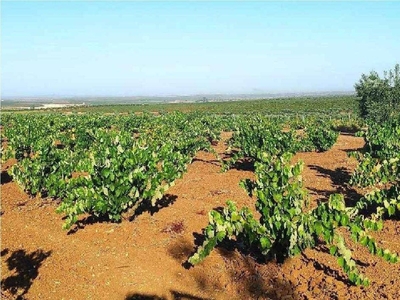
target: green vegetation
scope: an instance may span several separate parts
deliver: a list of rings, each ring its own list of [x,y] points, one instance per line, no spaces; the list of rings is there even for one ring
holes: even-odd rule
[[[202,149],[209,150],[212,142],[219,137],[220,133],[229,122],[221,122],[222,118],[211,118],[197,114],[174,113],[157,117],[147,114],[139,116],[61,115],[9,115],[1,120],[4,125],[4,135],[8,140],[8,146],[2,158],[14,158],[18,161],[10,170],[10,174],[27,193],[34,195],[40,194],[63,200],[57,211],[68,216],[64,228],[70,228],[72,224],[76,223],[80,214],[88,213],[97,216],[106,216],[110,219],[117,221],[121,219],[121,214],[129,209],[133,211],[140,206],[154,206],[173,182],[182,175],[198,150]]]
[[[85,214],[120,221],[126,214],[134,215],[138,208],[147,209],[156,206],[176,180],[182,176],[199,150],[213,151],[212,144],[219,140],[222,131],[233,131],[232,138],[228,141],[231,158],[224,161],[220,159],[224,171],[243,161],[253,164],[256,180],[244,180],[239,184],[254,198],[258,218],[246,207],[240,209],[230,200],[222,211],[210,211],[210,223],[204,230],[205,242],[188,261],[193,264],[200,263],[223,239],[237,239],[249,247],[257,247],[266,258],[281,261],[322,243],[326,245],[352,283],[366,285],[370,282],[359,270],[342,232],[346,230],[354,241],[364,246],[371,252],[393,263],[398,261],[398,255],[380,247],[369,232],[383,229],[383,219],[397,216],[400,211],[400,168],[400,118],[391,117],[381,124],[370,120],[366,123],[357,117],[356,97],[304,98],[213,103],[82,107],[70,108],[68,114],[43,112],[39,113],[2,113],[2,141],[7,141],[7,147],[1,151],[2,162],[12,157],[18,161],[9,171],[13,178],[27,193],[61,200],[57,212],[66,217],[64,228],[69,229]],[[303,163],[289,164],[293,154],[302,151],[328,151],[337,140],[339,130],[354,132],[362,129],[359,134],[366,140],[365,150],[353,154],[360,163],[349,183],[360,186],[376,186],[376,190],[365,195],[354,206],[346,207],[344,196],[340,194],[331,195],[327,201],[312,209],[308,205],[308,192],[304,189],[301,175]],[[184,112],[167,112],[178,109]]]
[[[246,113],[250,114],[254,113],[271,114],[298,114],[302,115],[307,114],[320,114],[324,115],[329,114],[357,114],[358,108],[357,96],[348,95],[350,96],[329,96],[288,98],[249,100],[227,101],[216,102],[194,103],[159,103],[137,104],[112,104],[112,100],[109,104],[89,106],[84,106],[54,109],[49,109],[45,111],[64,112],[70,111],[75,112],[98,113],[121,113],[144,112],[171,112],[175,111],[188,112],[196,111],[201,112],[223,114],[241,114]],[[26,112],[44,113],[42,110],[31,111],[27,110]]]
[[[316,151],[327,151],[336,141],[338,136],[338,132],[333,130],[333,125],[329,120],[310,117],[302,120],[302,124],[299,124],[298,120],[292,119],[267,118],[260,115],[256,115],[250,118],[239,119],[235,130],[232,137],[229,142],[230,149],[237,149],[230,160],[223,162],[223,169],[226,170],[240,160],[245,158],[253,162],[258,160],[262,154],[266,152],[272,155],[281,155],[286,152],[295,153],[301,151],[305,152]],[[294,129],[289,128],[294,125],[296,129],[303,129],[304,133],[300,135],[296,133]],[[284,126],[288,126],[286,132]]]
[[[394,70],[385,71],[382,79],[377,72],[371,70],[370,75],[362,74],[361,78],[358,83],[354,84],[357,94],[360,98],[359,102],[361,115],[366,118],[378,121],[383,121],[394,115],[399,113],[400,109],[400,65],[396,63]]]
[[[372,123],[366,131],[360,133],[364,138],[366,142],[365,147],[362,151],[349,154],[354,156],[359,160],[359,164],[352,177],[350,183],[357,186],[366,187],[374,187],[373,191],[365,195],[358,204],[359,207],[365,209],[372,209],[376,208],[372,218],[379,220],[388,217],[400,215],[400,117],[386,121],[382,124]]]
[[[347,246],[344,238],[339,229],[346,230],[350,233],[353,241],[365,246],[369,251],[393,263],[398,262],[398,255],[387,249],[380,248],[369,232],[383,229],[383,218],[392,217],[400,212],[399,177],[400,172],[399,163],[400,119],[395,119],[381,126],[375,123],[370,125],[370,131],[365,132],[367,157],[353,174],[351,184],[368,185],[372,183],[391,183],[390,188],[372,192],[359,200],[354,207],[346,207],[343,194],[332,194],[327,203],[320,203],[316,209],[307,208],[308,192],[303,189],[301,176],[302,162],[290,165],[291,154],[300,150],[315,150],[319,148],[309,145],[324,145],[322,150],[326,150],[336,141],[337,135],[321,122],[311,122],[306,126],[312,134],[311,138],[306,134],[300,138],[295,135],[293,131],[282,132],[277,122],[272,125],[264,124],[262,118],[244,120],[247,125],[242,123],[231,139],[232,146],[238,149],[233,160],[225,163],[224,170],[241,159],[251,160],[255,167],[256,181],[247,180],[240,183],[249,194],[256,197],[255,207],[260,216],[258,221],[247,207],[237,210],[235,203],[229,200],[223,212],[211,211],[209,215],[210,221],[204,232],[205,241],[189,259],[190,264],[198,264],[220,243],[225,239],[236,239],[248,247],[255,246],[268,258],[275,258],[279,261],[298,254],[308,247],[313,247],[323,242],[329,247],[331,255],[337,257],[337,262],[354,284],[368,285],[369,281],[359,270],[350,250]],[[376,209],[376,213],[362,214],[364,210],[371,211],[372,207]]]

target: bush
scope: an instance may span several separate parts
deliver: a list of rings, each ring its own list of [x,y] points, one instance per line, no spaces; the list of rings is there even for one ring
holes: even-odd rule
[[[399,64],[396,64],[394,70],[385,71],[382,79],[377,72],[371,71],[369,75],[362,74],[360,81],[354,85],[358,97],[360,97],[359,102],[361,114],[363,118],[379,121],[386,120],[398,112],[400,108],[400,68]]]

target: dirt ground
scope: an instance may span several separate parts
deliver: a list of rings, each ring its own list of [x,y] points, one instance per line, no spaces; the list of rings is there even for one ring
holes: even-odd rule
[[[201,239],[201,233],[208,221],[207,211],[222,206],[229,198],[239,204],[254,207],[254,202],[237,183],[244,178],[253,178],[253,172],[244,166],[221,174],[218,162],[212,154],[200,152],[188,169],[187,173],[168,192],[161,205],[151,212],[144,211],[130,221],[125,219],[122,223],[95,222],[90,218],[83,219],[76,230],[68,233],[61,229],[63,223],[62,216],[55,213],[57,202],[41,199],[30,199],[12,180],[5,171],[12,162],[2,166],[1,181],[1,299],[194,299],[400,299],[400,265],[387,263],[380,258],[369,254],[362,246],[349,243],[359,267],[372,281],[368,288],[351,286],[334,259],[323,245],[282,263],[257,261],[252,255],[238,251],[234,242],[228,243],[212,252],[204,262],[189,269],[185,262]],[[355,161],[347,156],[347,152],[363,147],[363,139],[347,135],[341,135],[332,149],[324,153],[301,153],[296,155],[292,161],[301,159],[305,162],[304,181],[313,201],[326,199],[331,192],[343,192],[349,202],[363,192],[344,185],[355,166]],[[386,221],[384,230],[374,235],[380,244],[400,253],[400,221]],[[226,147],[222,141],[215,148],[222,154]]]

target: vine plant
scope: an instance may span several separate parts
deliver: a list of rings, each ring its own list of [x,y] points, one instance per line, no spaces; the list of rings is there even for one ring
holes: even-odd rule
[[[256,209],[262,216],[257,220],[248,207],[238,210],[233,201],[228,201],[222,213],[214,210],[209,213],[209,225],[204,229],[205,241],[188,260],[193,265],[200,263],[215,247],[225,239],[239,239],[247,245],[256,246],[266,258],[282,261],[286,258],[297,255],[307,248],[313,248],[322,241],[328,245],[331,255],[335,256],[339,265],[348,276],[349,280],[356,285],[369,285],[369,280],[359,270],[350,250],[346,245],[344,237],[339,233],[338,228],[346,228],[351,234],[353,240],[367,247],[371,253],[381,256],[389,262],[398,262],[397,254],[378,247],[374,239],[368,234],[368,230],[379,230],[384,225],[378,220],[365,218],[359,215],[359,207],[346,207],[343,195],[339,194],[332,194],[328,201],[311,210],[307,210],[308,192],[303,188],[301,173],[304,164],[300,162],[290,166],[291,153],[287,153],[277,156],[261,153],[259,161],[255,162],[256,180],[242,180],[241,184],[249,194],[256,197]]]

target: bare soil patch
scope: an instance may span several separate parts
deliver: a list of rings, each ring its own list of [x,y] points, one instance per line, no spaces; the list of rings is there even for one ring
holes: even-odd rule
[[[208,211],[224,205],[229,198],[244,206],[254,207],[254,202],[238,184],[241,179],[255,177],[251,171],[232,169],[225,173],[220,173],[220,164],[211,153],[199,152],[187,172],[168,192],[161,207],[151,212],[144,211],[132,220],[119,223],[97,222],[89,218],[80,223],[80,228],[69,234],[61,229],[63,223],[62,216],[55,213],[57,202],[29,197],[9,178],[3,172],[10,164],[2,166],[1,199],[1,236],[2,299],[265,299],[400,299],[400,269],[398,264],[390,264],[377,257],[371,255],[362,247],[350,244],[361,270],[372,280],[371,286],[366,288],[351,286],[334,259],[324,247],[307,251],[302,255],[288,260],[281,264],[260,261],[252,255],[239,251],[235,242],[227,243],[215,251],[200,265],[190,268],[184,263],[201,241],[201,232],[208,222]],[[304,181],[312,196],[313,203],[326,200],[332,192],[343,192],[350,203],[363,192],[344,185],[355,166],[356,162],[348,157],[346,151],[354,150],[363,146],[363,139],[341,134],[338,141],[332,149],[324,153],[298,153],[293,160],[301,159],[306,163],[303,175]],[[400,244],[398,240],[400,225],[399,221],[386,221],[383,231],[375,235],[380,244],[400,253]],[[222,141],[214,148],[221,154],[225,151],[226,145]],[[224,134],[225,140],[230,135]]]

